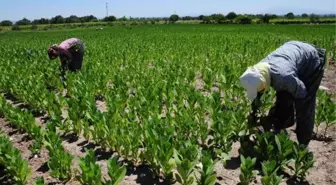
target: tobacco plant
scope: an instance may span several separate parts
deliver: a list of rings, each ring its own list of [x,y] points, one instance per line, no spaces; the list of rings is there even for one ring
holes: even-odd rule
[[[319,90],[317,94],[318,96],[318,100],[316,108],[316,121],[315,123],[317,127],[315,128],[317,129],[316,131],[318,134],[320,124],[324,121],[326,125],[323,134],[323,136],[326,137],[326,135],[328,128],[332,125],[336,124],[336,105],[332,98],[335,98],[335,94],[329,93]]]
[[[126,174],[126,167],[121,165],[118,163],[118,159],[115,157],[111,158],[110,158],[107,163],[108,163],[108,174],[110,178],[110,180],[108,180],[103,184],[106,185],[118,185],[124,178]]]
[[[79,162],[80,170],[81,168],[81,173],[79,177],[78,178],[79,182],[83,185],[93,185],[93,184],[97,185],[101,185],[102,184],[101,177],[101,169],[99,165],[97,164],[96,163],[96,158],[93,150],[91,149],[86,151],[86,156],[82,158],[80,158]]]
[[[279,171],[284,171],[284,170],[288,163],[292,161],[293,155],[293,149],[294,143],[293,141],[289,139],[289,137],[286,133],[282,132],[282,133],[275,135],[275,140],[277,152],[276,156],[277,166],[281,167],[280,168]]]
[[[0,133],[0,164],[1,166],[2,164],[13,178],[15,182],[19,185],[26,185],[31,175],[31,170],[28,165],[28,162],[25,160],[23,160],[21,154],[19,150],[15,148],[9,140],[9,139],[4,136],[1,135],[3,133]]]
[[[307,175],[308,174],[308,170],[313,167],[315,162],[313,153],[311,152],[309,152],[308,148],[302,145],[295,144],[293,147],[294,155],[294,161],[295,159],[294,165],[288,165],[288,168],[294,173],[294,177],[298,178],[301,181],[303,181]]]
[[[240,182],[241,185],[247,185],[254,179],[257,174],[257,172],[254,168],[256,163],[256,158],[253,158],[253,159],[249,157],[246,158],[242,155],[240,155],[241,163],[240,168],[241,172],[239,176]]]
[[[45,182],[43,177],[38,177],[33,183],[33,185],[45,185]]]
[[[201,169],[199,170],[200,176],[197,180],[197,184],[200,185],[214,185],[217,179],[216,174],[216,173],[214,170],[215,164],[217,163],[216,159],[215,162],[212,158],[211,154],[207,152],[203,152],[203,154],[201,158]]]
[[[195,170],[195,167],[197,163],[200,156],[200,152],[196,145],[193,144],[187,141],[187,142],[183,143],[178,150],[175,150],[174,154],[174,158],[176,163],[177,171],[175,177],[177,181],[178,182],[183,185],[190,185],[194,183],[195,181],[193,174]]]
[[[49,156],[50,158],[48,162],[48,166],[51,171],[51,176],[52,176],[61,180],[69,180],[71,177],[71,167],[73,158],[70,153],[65,152],[63,147],[62,146],[62,141],[59,136],[55,133],[53,132],[49,132],[45,137],[45,139],[44,144],[47,149],[49,152]]]
[[[272,160],[273,161],[266,161],[262,163],[262,169],[263,175],[261,179],[261,181],[262,185],[279,185],[281,181],[282,177],[282,175],[278,176],[278,171],[279,167],[277,167],[277,165],[276,161]]]

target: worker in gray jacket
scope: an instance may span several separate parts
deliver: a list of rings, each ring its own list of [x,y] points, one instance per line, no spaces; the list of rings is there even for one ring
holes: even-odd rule
[[[260,105],[260,97],[269,87],[273,87],[276,91],[276,102],[269,113],[269,117],[272,118],[273,126],[275,132],[279,132],[280,130],[294,125],[294,109],[296,114],[296,132],[299,143],[307,146],[312,138],[314,125],[316,95],[323,76],[326,59],[326,50],[307,43],[296,41],[291,41],[286,43],[271,53],[257,64],[247,69],[240,78],[241,84],[247,92],[248,99],[253,99],[253,105]]]

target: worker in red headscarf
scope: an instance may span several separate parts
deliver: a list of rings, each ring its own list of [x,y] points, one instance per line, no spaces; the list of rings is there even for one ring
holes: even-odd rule
[[[79,39],[75,38],[71,38],[64,41],[59,45],[58,46],[55,44],[49,47],[48,52],[49,59],[52,60],[56,59],[58,57],[60,58],[61,64],[60,68],[61,74],[61,78],[64,86],[64,83],[66,79],[65,74],[66,70],[69,70],[73,72],[80,70],[82,66],[83,59],[85,48],[84,43]]]

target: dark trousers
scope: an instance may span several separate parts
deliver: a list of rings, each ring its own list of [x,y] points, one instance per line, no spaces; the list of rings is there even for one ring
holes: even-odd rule
[[[293,126],[295,122],[296,117],[296,130],[297,138],[300,144],[308,145],[312,137],[313,133],[314,125],[315,113],[316,93],[313,94],[302,100],[295,100],[286,92],[277,92],[277,97],[275,106],[270,110],[270,117],[275,118],[274,125],[274,130],[281,130]]]
[[[68,68],[70,71],[74,72],[81,69],[82,67],[83,58],[84,54],[83,52],[81,52],[73,54],[73,56],[71,60],[68,64]]]
[[[294,125],[295,117],[296,119],[296,130],[297,138],[300,144],[308,145],[312,138],[314,126],[315,116],[315,111],[316,97],[317,91],[320,85],[324,72],[324,65],[326,61],[324,53],[323,54],[324,56],[321,55],[320,65],[312,75],[305,83],[308,95],[303,99],[298,100],[293,98],[288,92],[277,92],[276,97],[276,101],[275,106],[271,109],[269,113],[270,117],[274,119],[273,125],[275,130],[280,130]]]
[[[84,52],[80,52],[78,53],[74,53],[72,57],[72,59],[65,63],[60,66],[61,76],[61,78],[64,88],[67,88],[65,87],[66,77],[66,71],[67,69],[71,71],[71,72],[75,72],[81,69],[82,67]]]

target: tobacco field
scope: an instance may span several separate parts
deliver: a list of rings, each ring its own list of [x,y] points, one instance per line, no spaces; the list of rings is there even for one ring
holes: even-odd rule
[[[315,136],[308,149],[298,145],[292,127],[277,135],[261,129],[252,123],[250,115],[251,104],[239,82],[239,78],[248,66],[255,64],[286,41],[295,40],[310,42],[328,50],[328,61],[335,61],[336,53],[335,25],[143,25],[141,26],[116,26],[100,30],[92,28],[81,29],[26,32],[0,32],[0,184],[6,185],[79,184],[87,185],[150,184],[212,185],[217,184],[259,184],[266,185],[289,184],[321,184],[330,185],[336,183],[335,174],[335,157],[336,153],[334,137],[336,119],[335,94],[335,66],[329,65],[322,83],[329,90],[320,90],[317,95]],[[84,41],[86,47],[82,71],[75,73],[67,73],[66,90],[60,81],[59,60],[49,61],[47,53],[48,46],[71,37],[77,37]],[[263,103],[258,115],[264,117],[273,105],[275,93],[272,89],[261,98]]]

